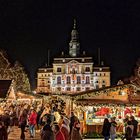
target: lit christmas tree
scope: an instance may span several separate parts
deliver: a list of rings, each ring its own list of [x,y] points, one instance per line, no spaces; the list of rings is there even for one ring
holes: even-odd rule
[[[13,68],[11,64],[8,60],[8,58],[6,52],[2,50],[0,50],[0,80],[13,80],[14,89],[17,91],[24,91],[29,92],[31,91],[30,86],[29,79],[27,75],[24,70],[23,66],[17,61],[15,63]]]

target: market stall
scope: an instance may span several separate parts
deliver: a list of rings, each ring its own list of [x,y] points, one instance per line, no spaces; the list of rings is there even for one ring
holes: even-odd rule
[[[133,115],[134,116],[136,120],[140,122],[140,106],[139,102],[140,96],[136,94],[134,96],[135,91],[131,89],[133,89],[133,85],[129,84],[130,85],[123,85],[109,88],[103,89],[97,90],[99,91],[94,91],[84,94],[85,93],[76,96],[76,97],[72,99],[75,99],[74,104],[74,109],[75,113],[78,117],[81,122],[81,126],[82,130],[83,133],[90,132],[94,132],[101,133],[103,122],[105,118],[111,119],[109,118],[114,117],[116,117],[117,124],[117,132],[123,132],[124,126],[123,122],[125,118]],[[140,130],[138,126],[138,131]]]

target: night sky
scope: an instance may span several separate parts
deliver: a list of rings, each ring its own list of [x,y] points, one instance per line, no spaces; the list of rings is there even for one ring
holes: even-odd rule
[[[73,25],[73,19],[76,18],[77,22],[77,28],[80,35],[81,51],[86,51],[89,56],[92,56],[95,63],[97,63],[97,59],[98,57],[97,52],[99,47],[101,50],[101,58],[105,63],[106,65],[111,67],[112,85],[117,83],[118,80],[122,78],[131,76],[133,73],[133,69],[137,60],[140,56],[140,2],[136,1],[128,0],[73,0],[69,1],[59,0],[55,1],[51,0],[9,0],[0,0],[0,48],[6,50],[9,57],[9,59],[12,63],[16,60],[20,61],[29,75],[32,86],[32,88],[35,88],[36,76],[37,69],[47,63],[47,50],[50,49],[51,61],[53,57],[60,55],[59,54],[63,51],[68,54],[69,43],[70,39],[70,35]]]

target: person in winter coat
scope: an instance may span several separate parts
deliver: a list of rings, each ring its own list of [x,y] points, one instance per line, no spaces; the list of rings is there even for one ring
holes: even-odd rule
[[[104,140],[109,140],[110,136],[110,129],[111,125],[108,119],[106,118],[105,117],[103,125],[102,134],[104,136]]]
[[[55,127],[53,129],[55,136],[55,140],[65,140],[63,133],[60,131],[60,128],[58,124],[56,124],[52,127]],[[75,140],[76,140],[76,139],[75,138]]]
[[[133,127],[134,125],[133,137],[132,135],[132,140],[135,140],[137,135],[138,122],[139,121],[135,120],[134,116],[131,116],[130,119],[132,123]]]
[[[35,137],[35,127],[37,118],[37,114],[35,110],[33,110],[35,109],[31,110],[31,114],[29,116],[28,120],[29,126],[30,136],[31,138]]]
[[[110,132],[110,136],[111,140],[115,140],[116,135],[116,131],[117,123],[115,121],[115,117],[111,118],[111,123]]]
[[[128,121],[127,124],[125,131],[125,136],[126,140],[132,140],[134,128],[134,126],[133,126],[131,121]]]
[[[25,140],[25,133],[24,135],[26,125],[27,123],[27,113],[24,111],[23,111],[20,116],[19,119],[19,126],[21,129],[21,133],[20,138],[21,140]]]
[[[60,129],[64,136],[65,140],[69,140],[69,134],[70,130],[69,127],[69,123],[68,119],[64,117],[62,123],[60,127]]]
[[[45,125],[45,126],[41,131],[41,140],[54,140],[54,134],[49,124]]]
[[[70,135],[72,130],[72,129],[76,120],[77,120],[77,118],[74,114],[74,112],[71,112],[70,122],[69,127],[70,125]]]
[[[80,133],[80,123],[78,119],[76,122],[75,120],[74,126],[73,126],[70,138],[70,140],[82,140],[82,137]]]
[[[4,121],[4,125],[7,131],[8,131],[8,130],[10,123],[10,117],[8,113],[8,111],[5,111],[4,115],[3,115],[1,120],[2,120],[3,123]]]
[[[0,140],[8,140],[8,136],[7,131],[5,127],[3,122],[0,122]]]

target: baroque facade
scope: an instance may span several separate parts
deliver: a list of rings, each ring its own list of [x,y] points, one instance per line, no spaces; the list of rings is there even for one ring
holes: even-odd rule
[[[79,34],[76,28],[76,21],[74,21],[74,25],[71,34],[71,40],[69,44],[69,53],[67,56],[63,51],[60,57],[54,58],[53,65],[52,67],[43,67],[38,69],[37,76],[37,92],[50,93],[74,93],[96,89],[102,88],[110,86],[110,67],[104,66],[103,64],[96,66],[94,66],[94,61],[93,63],[92,57],[87,56],[85,52],[81,53],[80,50]]]

